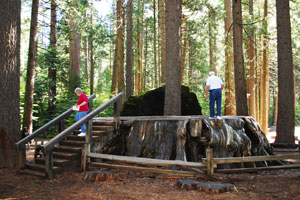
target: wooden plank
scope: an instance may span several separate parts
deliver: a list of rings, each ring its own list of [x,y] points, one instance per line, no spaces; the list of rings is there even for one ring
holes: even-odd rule
[[[214,160],[213,155],[213,150],[211,149],[206,149],[207,165],[207,170],[208,178],[211,179],[212,179],[212,178],[214,174],[214,169],[213,162],[214,162],[213,158]]]
[[[241,157],[237,157],[219,158],[214,158],[213,161],[214,164],[218,164],[233,163],[251,162],[269,161],[276,160],[296,159],[300,159],[300,154],[288,154],[284,155],[279,155],[261,156],[255,156]],[[206,164],[207,162],[207,158],[206,158],[204,159],[203,159]]]
[[[290,165],[276,166],[265,167],[251,168],[243,168],[227,169],[215,169],[215,172],[218,173],[231,173],[248,172],[253,172],[266,170],[270,170],[287,169],[293,169],[300,168],[300,164],[288,164]]]
[[[172,176],[183,176],[188,177],[192,176],[193,177],[197,177],[201,175],[200,173],[187,171],[182,171],[166,169],[157,168],[153,168],[141,167],[125,165],[117,165],[113,164],[101,163],[90,162],[89,164],[88,162],[89,167],[97,167],[112,168],[121,169],[138,171],[154,173],[155,174],[164,174]]]
[[[125,156],[121,156],[105,154],[92,153],[88,153],[87,156],[90,157],[94,158],[105,159],[115,161],[121,161],[130,163],[141,164],[150,165],[169,166],[174,166],[187,167],[202,168],[206,166],[201,163],[191,162],[182,161],[178,160],[166,160],[156,159],[144,158]]]

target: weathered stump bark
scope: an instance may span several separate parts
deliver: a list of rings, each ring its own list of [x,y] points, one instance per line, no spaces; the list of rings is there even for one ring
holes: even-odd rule
[[[103,153],[141,157],[170,160],[179,160],[197,162],[201,161],[202,158],[206,157],[205,150],[208,147],[213,149],[214,157],[222,158],[223,157],[232,157],[255,156],[273,154],[271,146],[259,126],[252,117],[224,117],[221,119],[209,119],[205,116],[167,117],[160,116],[152,117],[138,117],[132,118],[132,124],[125,129],[121,129],[121,134],[115,136],[113,140],[106,144],[103,149]],[[223,168],[244,167],[244,164],[229,164],[225,165],[218,165],[218,168]],[[268,165],[265,162],[255,163],[255,164],[264,165]],[[247,163],[247,167],[255,165],[253,163]]]

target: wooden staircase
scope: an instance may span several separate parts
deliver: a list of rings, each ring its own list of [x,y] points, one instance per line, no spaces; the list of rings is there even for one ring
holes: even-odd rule
[[[79,131],[74,131],[72,135],[67,136],[64,140],[60,141],[59,144],[54,147],[53,152],[53,168],[54,174],[62,173],[62,172],[75,170],[79,171],[81,164],[81,155],[82,149],[85,143],[85,137],[76,136],[79,134]],[[113,121],[98,121],[93,121],[92,131],[93,137],[92,135],[93,142],[101,141],[109,135],[115,130]],[[19,171],[19,173],[24,174],[34,175],[44,177],[46,177],[45,166],[45,157],[37,158],[31,163],[25,163],[25,169]]]

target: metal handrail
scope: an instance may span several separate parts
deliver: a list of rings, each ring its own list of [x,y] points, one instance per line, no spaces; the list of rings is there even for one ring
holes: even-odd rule
[[[120,93],[111,99],[107,102],[103,104],[97,108],[81,119],[57,135],[49,141],[44,145],[42,147],[44,151],[44,152],[48,152],[52,150],[56,144],[62,140],[71,133],[82,125],[86,123],[108,107],[113,104],[120,100],[123,96],[123,94],[122,92]]]
[[[28,136],[20,140],[16,143],[17,147],[17,150],[21,150],[22,146],[39,135],[45,132],[51,127],[57,124],[62,120],[69,117],[74,111],[72,108],[70,108],[60,115],[49,122],[38,129]],[[96,96],[95,93],[88,98],[88,102],[90,103]]]

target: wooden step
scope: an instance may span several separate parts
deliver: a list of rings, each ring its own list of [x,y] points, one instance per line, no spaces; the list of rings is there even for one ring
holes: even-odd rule
[[[70,168],[68,167],[73,168],[78,167],[80,164],[80,162],[76,161],[78,160],[74,161],[63,159],[53,158],[53,164],[54,166],[58,166],[64,168],[64,169],[66,168]],[[35,163],[38,164],[43,164],[44,166],[45,162],[45,158],[37,158],[36,160],[35,158]]]
[[[54,150],[52,151],[56,152],[60,152],[73,153],[80,153],[80,155],[82,151],[82,147],[78,147],[66,146],[59,145],[59,146],[54,147]]]
[[[46,173],[43,171],[39,171],[27,169],[23,169],[25,170],[18,170],[17,172],[18,174],[27,175],[32,175],[45,178],[46,177]]]
[[[26,163],[25,168],[33,171],[40,171],[45,172],[45,165],[39,164],[27,164]],[[55,166],[53,166],[54,173],[61,173],[63,171],[61,167]]]
[[[114,124],[114,121],[93,121],[93,127],[94,125],[99,126],[114,126],[115,122]]]
[[[93,136],[99,136],[100,137],[107,136],[113,132],[111,131],[94,131],[92,132]]]
[[[69,135],[68,137],[67,135],[67,140],[84,141],[85,141],[85,137],[81,136]],[[99,136],[95,136],[93,135],[94,136],[92,137],[94,142],[96,140],[99,139]]]
[[[77,153],[73,153],[57,152],[53,152],[53,158],[63,159],[68,160],[76,160],[80,159],[81,155],[82,154]]]
[[[67,146],[78,147],[82,147],[85,143],[85,141],[68,140],[64,140],[59,143],[59,144],[63,146]]]
[[[92,129],[94,131],[113,131],[114,129],[114,127],[112,126],[93,126]]]

